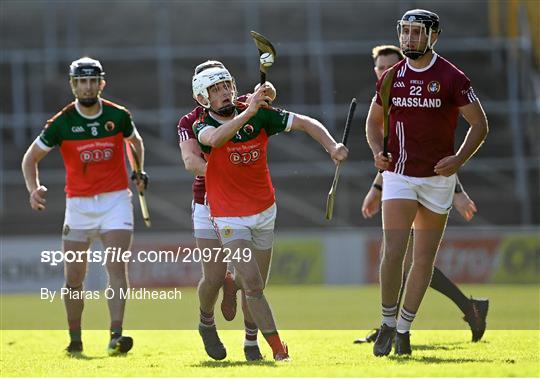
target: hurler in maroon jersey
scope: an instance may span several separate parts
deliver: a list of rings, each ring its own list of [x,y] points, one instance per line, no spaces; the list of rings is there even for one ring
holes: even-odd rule
[[[382,325],[374,346],[374,355],[379,356],[389,355],[395,340],[395,354],[411,354],[409,331],[431,278],[433,265],[440,241],[443,235],[454,192],[456,171],[476,152],[488,133],[487,119],[466,75],[445,59],[432,50],[441,32],[438,14],[429,11],[416,9],[406,12],[398,22],[398,35],[401,49],[407,58],[386,71],[377,84],[377,93],[371,105],[366,124],[367,139],[374,156],[375,166],[383,171],[384,184],[382,198],[384,245],[380,271],[382,314]],[[389,99],[390,107],[388,145],[388,156],[383,155],[383,109],[380,91],[383,80],[390,70],[394,70]],[[413,262],[408,276],[403,304],[398,316],[397,301],[401,283],[403,260],[409,239],[410,229],[414,226],[414,237]],[[459,113],[470,125],[467,135],[458,150],[454,152],[454,139]]]

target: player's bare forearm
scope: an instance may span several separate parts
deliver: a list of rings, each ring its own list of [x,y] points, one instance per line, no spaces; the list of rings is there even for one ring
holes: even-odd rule
[[[29,202],[32,209],[37,210],[44,210],[46,201],[45,196],[47,188],[41,185],[39,181],[38,166],[39,161],[45,157],[49,152],[38,147],[34,141],[28,149],[25,154],[21,165],[25,181],[29,194]]]
[[[294,118],[291,126],[291,130],[302,131],[309,135],[320,144],[329,152],[337,145],[337,143],[324,126],[317,120],[307,116],[298,114],[294,114]]]
[[[30,193],[34,190],[39,187],[38,170],[37,162],[29,156],[28,151],[24,156],[22,163],[22,170],[25,181],[26,187],[29,193]]]
[[[434,172],[439,175],[448,176],[455,174],[461,166],[463,166],[478,149],[486,138],[488,131],[488,123],[484,112],[478,100],[477,101],[460,108],[460,111],[469,124],[470,127],[466,136],[457,153],[453,155],[442,158],[434,167]]]
[[[434,171],[436,174],[449,177],[457,172],[477,150],[483,142],[487,133],[487,123],[485,128],[471,125],[463,143],[457,153],[453,155],[445,157],[438,161],[434,167]]]
[[[201,151],[196,139],[191,138],[187,140],[180,143],[180,147],[181,151],[182,159],[184,163],[185,169],[195,175],[204,176],[206,172],[207,163],[201,155]]]
[[[374,101],[372,101],[368,114],[366,122],[366,138],[374,156],[383,150],[383,108]]]
[[[144,148],[144,144],[142,138],[136,129],[135,128],[134,134],[128,141],[132,144],[135,150],[135,152],[139,161],[141,171],[144,171],[145,152]],[[132,169],[135,170],[134,166]]]
[[[468,161],[476,152],[483,143],[487,135],[488,131],[488,127],[487,123],[471,124],[468,132],[466,136],[464,141],[460,147],[456,155],[462,163],[462,165]]]
[[[243,112],[236,116],[232,119],[224,123],[218,128],[208,128],[199,136],[200,142],[204,145],[216,148],[218,148],[222,146],[234,137],[234,136],[252,116],[251,113]]]
[[[374,179],[372,185],[377,185],[382,187],[383,183],[383,178],[381,173],[379,172]]]
[[[38,162],[46,156],[48,152],[38,147],[34,141],[30,146],[24,155],[21,166],[27,189],[30,194],[40,186],[38,170]]]
[[[270,97],[266,96],[265,92],[269,87],[266,85],[261,85],[251,97],[249,105],[247,109],[230,120],[227,121],[218,128],[209,128],[199,135],[200,142],[204,145],[218,148],[222,146],[232,139],[235,134],[249,121],[249,119],[256,115],[259,109],[269,107],[267,102],[271,101]]]
[[[463,163],[467,162],[483,143],[489,131],[487,119],[484,111],[479,101],[475,102],[460,108],[460,112],[470,125],[470,127],[464,141],[460,147],[456,155]]]
[[[375,177],[371,186],[363,201],[362,206],[362,213],[363,217],[367,219],[372,217],[379,212],[381,206],[382,190],[383,178],[381,173],[379,171]]]
[[[304,115],[295,114],[291,127],[291,130],[303,131],[319,143],[330,154],[332,158],[340,161],[346,159],[348,150],[341,144],[336,142],[325,127],[317,120]],[[343,150],[344,157],[336,157],[336,153],[341,150]]]

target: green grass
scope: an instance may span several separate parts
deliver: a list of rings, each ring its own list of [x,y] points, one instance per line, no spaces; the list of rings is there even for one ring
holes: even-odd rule
[[[362,333],[355,331],[283,331],[282,335],[289,345],[292,362],[276,364],[269,359],[257,364],[250,364],[244,361],[242,349],[242,334],[236,331],[222,331],[221,336],[228,349],[228,357],[222,362],[211,361],[205,354],[200,338],[195,331],[132,331],[135,342],[134,350],[126,357],[109,358],[106,354],[107,333],[103,331],[88,331],[84,333],[85,354],[79,359],[66,357],[62,351],[66,344],[66,333],[59,331],[4,331],[2,338],[2,355],[1,370],[3,376],[188,376],[246,377],[263,376],[311,377],[330,376],[348,377],[399,376],[490,376],[540,376],[539,362],[538,331],[488,331],[483,342],[474,344],[469,342],[469,333],[464,331],[417,331],[412,336],[413,355],[409,358],[374,358],[371,353],[372,345],[353,345],[351,341]],[[266,344],[261,343],[266,359],[272,356]]]
[[[370,329],[380,320],[379,297],[379,288],[373,285],[366,286],[270,285],[265,292],[281,329],[298,330],[341,330]],[[466,294],[490,298],[489,323],[491,329],[517,330],[540,329],[540,285],[464,285],[460,287]],[[198,321],[198,299],[195,288],[182,288],[182,300],[132,300],[127,302],[125,328],[141,330],[169,329],[174,330],[190,330],[195,329]],[[65,328],[65,311],[63,303],[58,298],[52,303],[40,299],[38,293],[27,295],[5,295],[0,298],[2,305],[0,312],[3,329],[40,329],[61,330]],[[436,291],[428,290],[414,325],[415,329],[432,329],[447,330],[462,329],[467,326],[462,320],[462,313],[452,302]],[[99,300],[86,300],[83,318],[83,328],[87,329],[102,330],[108,328],[108,314],[106,302],[103,298]],[[234,330],[243,329],[242,318],[238,317],[231,324],[218,316],[219,328]]]
[[[372,345],[352,345],[353,341],[379,322],[378,290],[375,286],[353,287],[309,286],[270,286],[268,293],[283,338],[289,345],[292,362],[275,364],[271,359],[271,351],[261,337],[260,345],[267,360],[256,364],[245,363],[242,349],[243,333],[237,329],[241,326],[241,316],[231,324],[217,318],[220,335],[228,350],[226,361],[216,362],[207,357],[195,327],[197,323],[195,291],[186,289],[180,302],[130,302],[127,309],[126,334],[134,336],[135,346],[128,356],[112,358],[106,356],[107,332],[103,330],[83,330],[85,353],[79,358],[69,358],[62,352],[68,341],[67,331],[61,330],[2,330],[0,345],[1,353],[0,370],[2,376],[106,376],[277,377],[297,377],[450,376],[454,377],[473,376],[487,377],[540,376],[540,346],[538,286],[463,286],[466,293],[489,297],[491,301],[488,319],[488,330],[480,343],[470,343],[470,334],[456,307],[440,294],[429,291],[415,323],[411,339],[414,354],[409,358],[388,357],[376,359],[372,354]],[[20,325],[30,321],[34,329],[56,326],[63,329],[65,317],[61,302],[54,302],[46,306],[36,302],[35,295],[4,295],[2,299],[2,324],[4,329],[10,329],[17,324],[14,319],[17,315]],[[88,301],[82,325],[103,329],[107,327],[106,304],[102,301]],[[162,330],[176,327],[181,330]],[[34,305],[46,307],[33,309]]]

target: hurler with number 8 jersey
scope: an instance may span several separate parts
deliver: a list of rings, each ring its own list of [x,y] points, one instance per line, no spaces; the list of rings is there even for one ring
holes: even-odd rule
[[[125,141],[132,144],[140,166],[131,178],[136,181],[137,190],[143,193],[149,180],[143,170],[144,148],[142,139],[138,133],[126,108],[101,98],[101,93],[105,87],[105,74],[100,62],[87,56],[71,62],[69,73],[69,83],[75,99],[46,123],[42,132],[29,147],[23,159],[22,168],[32,210],[45,211],[47,188],[40,183],[38,164],[53,148],[58,147],[62,156],[66,172],[66,208],[62,239],[64,252],[86,252],[95,238],[101,239],[104,250],[115,249],[119,251],[130,250],[133,231],[133,211],[125,163]],[[126,299],[120,295],[128,289],[126,262],[108,262],[106,266],[108,274],[108,288],[113,294],[108,303],[111,321],[108,351],[110,355],[126,354],[133,347],[133,338],[122,335],[124,312]],[[63,297],[66,309],[70,343],[66,350],[68,354],[79,354],[83,352],[81,320],[84,304],[84,285],[87,263],[85,258],[83,261],[65,262],[65,289],[67,294]]]

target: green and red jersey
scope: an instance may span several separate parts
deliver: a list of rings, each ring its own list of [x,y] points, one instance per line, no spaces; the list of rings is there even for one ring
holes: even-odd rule
[[[207,198],[211,215],[215,217],[240,217],[258,214],[272,205],[275,201],[274,191],[267,162],[267,151],[268,137],[283,131],[289,131],[294,117],[291,113],[281,110],[272,108],[268,109],[260,108],[256,115],[249,119],[230,141],[218,148],[213,148],[201,144],[199,136],[206,128],[218,128],[222,124],[206,112],[201,115],[198,121],[193,124],[193,130],[199,140],[200,146],[208,162],[206,174],[206,184]],[[240,103],[237,107],[237,111],[241,112],[246,109],[246,105]]]
[[[124,138],[130,138],[134,133],[134,125],[129,111],[125,108],[104,99],[100,99],[101,111],[93,117],[84,116],[80,111],[78,103],[72,102],[47,122],[36,143],[42,149],[48,151],[59,145],[66,172],[66,182],[65,191],[68,197],[91,196],[103,193],[126,189],[128,185],[128,178],[125,165]]]

